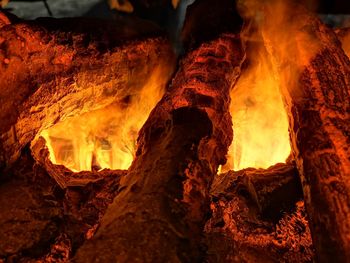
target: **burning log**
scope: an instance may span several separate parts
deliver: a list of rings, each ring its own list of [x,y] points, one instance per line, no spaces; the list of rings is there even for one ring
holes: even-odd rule
[[[163,98],[152,112],[146,123],[140,132],[136,157],[126,176],[121,182],[120,192],[107,212],[96,235],[79,249],[75,259],[76,262],[91,262],[99,260],[105,262],[127,262],[139,260],[149,262],[177,261],[198,262],[203,258],[203,252],[200,244],[202,231],[209,208],[209,187],[218,165],[224,163],[228,147],[232,139],[231,120],[228,110],[230,100],[229,91],[239,75],[239,70],[244,57],[240,41],[236,35],[223,34],[220,38],[203,44],[195,50],[188,53],[182,61],[179,70]]]
[[[313,249],[310,232],[304,210],[304,204],[302,200],[302,191],[297,171],[294,164],[278,164],[267,169],[255,169],[251,168],[236,172],[232,171],[215,177],[210,193],[212,200],[211,205],[212,215],[205,225],[206,240],[208,247],[207,258],[208,262],[311,262],[313,258]]]
[[[316,250],[317,260],[321,262],[348,262],[350,255],[350,151],[349,145],[350,141],[350,61],[343,51],[334,32],[321,23],[318,19],[299,7],[288,8],[289,13],[283,15],[279,23],[288,34],[289,42],[287,47],[280,43],[281,33],[265,31],[264,36],[271,48],[271,52],[279,66],[279,72],[284,86],[282,90],[289,113],[292,150],[301,178],[314,246]],[[287,25],[291,21],[298,21],[298,23]],[[286,55],[285,50],[294,50]],[[265,9],[275,13],[275,9]],[[291,38],[292,34],[296,38]]]
[[[232,199],[235,193],[234,190],[231,194],[230,191],[231,187],[236,187],[242,191],[248,193],[251,199],[262,215],[267,216],[271,218],[279,215],[283,207],[287,207],[294,206],[296,202],[302,198],[301,186],[298,177],[298,173],[294,165],[278,164],[265,170],[261,169],[248,168],[237,172],[232,171],[215,177],[212,187],[212,196],[217,197],[219,193],[225,193],[225,197]]]
[[[18,21],[1,13],[0,18],[0,41],[1,45],[0,54],[0,123],[0,170],[6,168],[18,158],[21,149],[35,138],[39,132],[70,116],[102,108],[112,103],[124,104],[148,82],[153,71],[158,67],[164,69],[163,79],[159,79],[160,83],[167,81],[172,70],[173,53],[169,42],[159,33],[159,29],[146,23],[136,22],[131,28],[121,22],[120,26],[116,26],[113,22],[109,22],[91,19],[40,19],[32,22]]]
[[[68,178],[66,188],[62,189],[40,164],[36,163],[30,155],[28,146],[23,151],[21,156],[7,174],[7,178],[3,176],[0,186],[0,205],[1,209],[0,216],[0,262],[30,262],[34,261],[49,262],[60,262],[67,261],[75,251],[84,241],[92,236],[96,229],[100,219],[117,193],[120,179],[125,175],[127,171],[110,171],[106,170],[96,173],[91,173],[86,177],[86,173],[80,174],[73,173],[65,174]],[[63,168],[62,173],[67,171]]]

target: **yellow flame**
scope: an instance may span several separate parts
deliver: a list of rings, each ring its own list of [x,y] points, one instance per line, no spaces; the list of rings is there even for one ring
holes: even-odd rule
[[[232,144],[229,149],[227,164],[223,167],[223,171],[244,169],[249,167],[260,168],[267,168],[279,162],[285,162],[291,152],[288,128],[288,118],[281,94],[281,84],[278,76],[272,64],[272,59],[270,55],[267,51],[262,36],[262,29],[259,24],[263,14],[258,12],[257,5],[258,1],[251,1],[247,0],[238,4],[245,4],[240,7],[244,17],[248,18],[254,24],[254,28],[247,26],[242,33],[242,37],[248,44],[247,53],[248,67],[243,70],[240,78],[231,92],[231,100],[230,111],[233,121],[234,138]]]
[[[108,3],[111,9],[115,9],[122,12],[128,13],[132,13],[134,10],[134,8],[132,4],[127,0],[108,0]]]
[[[147,84],[142,88],[138,94],[130,94],[129,100],[112,104],[105,108],[86,113],[79,116],[73,116],[41,132],[40,136],[45,138],[50,154],[51,161],[56,164],[62,164],[73,171],[94,170],[99,170],[104,168],[117,169],[128,169],[133,160],[138,133],[150,113],[162,96],[164,92],[165,80],[164,72],[159,69],[154,72]]]
[[[321,38],[314,29],[317,24],[310,14],[301,6],[290,0],[238,0],[238,7],[247,24],[242,37],[250,45],[254,45],[254,49],[248,47],[247,56],[250,63],[231,93],[232,102],[230,111],[233,118],[234,140],[229,152],[229,161],[225,168],[237,170],[249,167],[265,168],[278,162],[284,162],[291,152],[288,128],[288,118],[283,103],[289,101],[291,92],[295,95],[302,95],[298,87],[299,74],[309,63],[314,56],[322,47],[322,43],[316,39]],[[308,2],[312,4],[313,0]]]
[[[230,111],[233,121],[234,139],[229,151],[228,163],[224,170],[232,169],[239,170],[250,167],[259,168],[267,168],[272,165],[281,162],[285,162],[290,153],[290,149],[288,129],[288,118],[283,103],[279,88],[279,83],[273,73],[267,52],[261,47],[253,55],[250,61],[251,65],[243,72],[241,77],[231,93],[231,100]]]

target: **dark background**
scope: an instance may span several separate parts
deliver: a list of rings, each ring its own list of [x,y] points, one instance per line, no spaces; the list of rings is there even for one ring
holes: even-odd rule
[[[106,0],[46,0],[47,3],[52,13],[52,16],[57,18],[68,17],[77,17],[81,16],[105,18],[108,19],[112,19],[118,12],[111,10],[108,5]],[[298,0],[314,11],[320,14],[321,19],[329,25],[337,27],[343,27],[350,26],[350,0]],[[46,17],[50,15],[43,1],[37,0],[10,0],[10,1],[5,8],[19,17],[26,19],[34,19],[38,17]],[[179,13],[184,13],[184,10],[191,0],[182,0],[182,4],[179,9],[183,9]],[[159,15],[166,16],[168,15],[167,10],[158,11]],[[212,0],[216,2],[221,0]]]

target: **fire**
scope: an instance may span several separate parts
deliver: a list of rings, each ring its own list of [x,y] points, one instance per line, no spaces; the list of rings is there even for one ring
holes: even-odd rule
[[[261,45],[250,57],[250,64],[247,69],[243,72],[238,82],[231,93],[231,100],[230,111],[233,121],[234,139],[229,151],[228,163],[226,169],[230,169],[239,170],[250,167],[259,168],[267,168],[272,165],[281,162],[285,162],[290,153],[290,148],[288,128],[288,120],[282,99],[278,80],[274,74],[269,60],[268,53]]]
[[[150,113],[162,96],[164,92],[165,82],[165,78],[162,74],[162,70],[158,69],[149,79],[148,84],[143,87],[138,94],[131,94],[121,102],[116,102],[104,108],[77,116],[70,117],[43,131],[40,134],[45,140],[50,153],[50,160],[55,164],[61,164],[73,171],[81,171],[98,170],[106,168],[113,169],[128,169],[133,160],[138,133]]]
[[[241,38],[248,44],[247,55],[249,64],[231,93],[232,102],[230,111],[233,118],[234,139],[228,155],[229,161],[223,170],[232,169],[237,170],[249,167],[266,168],[278,162],[284,162],[291,152],[288,128],[289,124],[288,117],[284,106],[289,99],[290,93],[299,94],[298,83],[300,71],[307,66],[316,53],[322,46],[310,32],[308,27],[312,28],[315,25],[306,23],[308,16],[303,12],[296,17],[296,12],[289,12],[297,8],[303,8],[292,1],[276,0],[261,1],[257,0],[238,0],[238,7],[242,16],[246,22],[246,26]]]
[[[233,121],[234,139],[228,153],[228,162],[223,168],[224,172],[231,169],[238,170],[250,167],[259,168],[267,168],[279,162],[285,162],[291,152],[288,128],[288,118],[281,94],[281,83],[278,76],[275,72],[271,56],[267,51],[262,34],[262,30],[259,25],[260,14],[254,13],[254,9],[250,8],[244,10],[244,16],[249,17],[251,24],[245,28],[242,34],[242,38],[247,42],[247,59],[249,64],[246,69],[242,71],[242,75],[231,92],[231,102],[230,111]],[[249,5],[256,2],[245,1],[245,4]]]
[[[350,58],[350,33],[347,33],[341,40],[343,49],[347,56]]]

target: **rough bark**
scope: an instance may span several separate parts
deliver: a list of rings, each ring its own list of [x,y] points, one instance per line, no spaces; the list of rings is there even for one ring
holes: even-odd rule
[[[96,235],[79,250],[75,259],[76,262],[133,262],[137,261],[148,262],[202,262],[203,253],[200,241],[205,219],[209,211],[209,186],[219,164],[224,163],[228,147],[232,140],[231,119],[228,109],[230,100],[229,91],[239,74],[239,70],[244,56],[239,37],[226,34],[211,42],[203,44],[197,49],[188,53],[182,61],[179,70],[163,98],[152,112],[149,118],[140,132],[136,157],[125,178],[121,183],[120,193],[108,210]]]
[[[128,21],[131,26],[121,23],[117,25],[112,22],[102,21],[94,19],[41,19],[34,21],[18,21],[11,24],[11,20],[2,14],[0,18],[0,54],[0,170],[12,163],[19,155],[21,149],[32,140],[39,131],[49,127],[70,115],[78,115],[85,112],[105,107],[113,102],[116,103],[138,92],[147,82],[153,71],[158,67],[164,69],[164,78],[159,82],[166,82],[172,70],[173,55],[171,47],[166,38],[161,36],[158,29],[144,23]]]
[[[292,149],[301,178],[313,241],[319,262],[350,262],[350,131],[350,61],[343,51],[335,33],[324,25],[315,17],[300,8],[293,8],[291,15],[293,21],[301,21],[294,35],[295,47],[302,54],[311,54],[311,58],[304,64],[295,63],[296,59],[302,60],[303,56],[283,61],[278,51],[273,53],[277,60],[289,64],[294,72],[298,72],[297,81],[290,81],[282,91],[288,108]],[[279,43],[272,43],[273,46]]]
[[[211,195],[216,196],[221,192],[225,193],[225,197],[229,196],[229,189],[234,186],[239,188],[238,184],[241,186],[242,194],[248,193],[251,199],[258,209],[260,214],[272,220],[280,218],[282,208],[287,209],[295,204],[298,200],[302,199],[302,191],[297,171],[294,165],[290,164],[278,164],[265,170],[261,169],[248,168],[237,172],[231,171],[216,177],[211,189]],[[237,184],[232,182],[236,180]],[[233,191],[231,195],[235,195]]]
[[[215,177],[210,193],[212,200],[211,204],[212,216],[207,222],[205,228],[207,247],[208,245],[207,261],[212,263],[223,262],[312,262],[313,256],[313,250],[310,232],[305,216],[300,184],[297,170],[293,164],[278,164],[265,170],[251,168],[236,172],[231,171]],[[273,217],[260,208],[273,209]]]
[[[38,164],[31,157],[27,147],[16,162],[13,169],[9,170],[7,176],[2,177],[8,180],[3,181],[0,186],[0,262],[67,262],[81,244],[94,234],[102,216],[117,193],[120,179],[127,171],[103,171],[96,173],[91,173],[83,178],[83,174],[68,173],[64,170],[66,176],[72,181],[79,180],[79,185],[67,186],[63,189],[50,177],[42,166]]]

